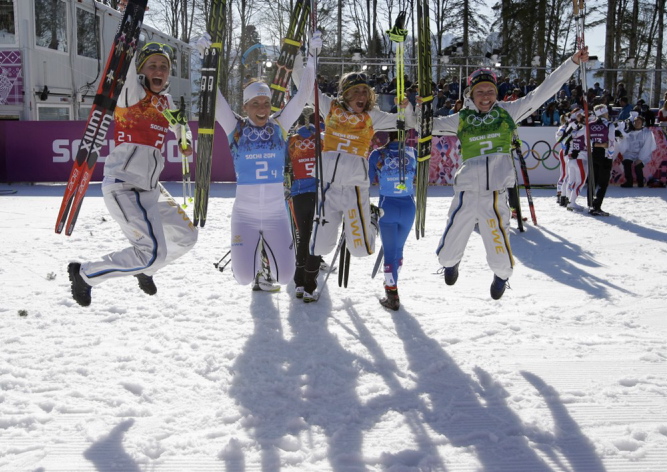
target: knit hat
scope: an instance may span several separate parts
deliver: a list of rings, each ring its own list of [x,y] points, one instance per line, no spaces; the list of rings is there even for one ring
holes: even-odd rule
[[[244,88],[243,93],[243,103],[244,105],[248,102],[254,98],[259,97],[266,97],[271,98],[271,91],[269,87],[266,83],[262,82],[252,82]]]
[[[468,78],[468,85],[470,89],[471,94],[475,86],[481,83],[490,83],[497,89],[497,81],[496,74],[492,71],[488,69],[478,69],[471,74]]]

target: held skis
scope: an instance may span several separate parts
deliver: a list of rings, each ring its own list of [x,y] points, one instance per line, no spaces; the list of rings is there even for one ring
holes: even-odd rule
[[[117,30],[97,92],[87,121],[86,128],[71,171],[62,201],[55,228],[55,233],[61,233],[65,228],[65,235],[71,235],[75,226],[84,196],[91,180],[94,168],[99,157],[101,147],[112,121],[118,95],[121,91],[136,48],[148,0],[129,0]]]
[[[416,213],[415,228],[417,240],[424,235],[425,229],[426,202],[429,177],[432,137],[433,109],[432,74],[431,63],[431,43],[429,9],[428,0],[418,0],[417,4],[418,36],[418,71],[419,93],[422,102],[420,107],[419,128],[417,155],[417,173],[415,190],[416,204]]]
[[[215,110],[222,55],[222,44],[226,20],[226,0],[213,0],[207,27],[208,32],[211,37],[211,46],[205,50],[202,69],[199,109],[198,140],[195,179],[195,190],[193,224],[204,228],[206,222],[210,185],[212,162],[212,156],[215,122]]]
[[[293,70],[296,57],[302,44],[305,29],[310,12],[310,0],[298,0],[295,5],[290,17],[290,21],[287,32],[282,44],[279,57],[276,62],[275,72],[272,80],[270,86],[272,92],[271,101],[271,108],[272,112],[279,111],[284,105],[285,94],[288,90],[289,83]]]

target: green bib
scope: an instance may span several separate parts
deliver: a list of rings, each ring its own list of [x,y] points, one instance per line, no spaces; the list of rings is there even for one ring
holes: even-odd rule
[[[464,109],[459,112],[459,122],[457,135],[461,144],[461,152],[463,161],[472,158],[488,154],[500,153],[505,154],[510,154],[512,136],[517,127],[515,122],[505,109],[495,106],[487,113],[479,113],[469,109]]]

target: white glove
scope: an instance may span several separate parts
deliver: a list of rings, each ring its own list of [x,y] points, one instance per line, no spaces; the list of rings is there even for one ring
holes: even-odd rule
[[[309,42],[309,55],[314,56],[318,55],[321,51],[323,44],[320,31],[316,30],[312,35]]]
[[[199,52],[200,58],[204,58],[205,50],[210,48],[212,43],[210,34],[206,31],[203,36],[197,39],[194,45],[198,52]]]

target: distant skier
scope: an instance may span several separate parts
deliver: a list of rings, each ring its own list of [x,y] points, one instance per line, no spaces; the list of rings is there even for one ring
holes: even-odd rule
[[[168,45],[152,42],[142,47],[131,64],[114,113],[116,146],[105,162],[102,191],[107,208],[131,243],[130,247],[106,255],[99,261],[82,263],[72,262],[68,267],[73,298],[79,305],[88,306],[91,302],[91,288],[109,279],[128,276],[137,277],[140,288],[150,296],[158,292],[152,276],[159,270],[191,249],[197,241],[197,230],[177,203],[157,181],[164,167],[164,158],[160,150],[171,126],[163,114],[164,109],[178,109],[167,91],[172,67],[173,52]],[[182,152],[186,157],[192,154],[191,133],[186,123],[186,134],[182,135],[182,125],[175,125],[172,130],[179,141],[186,140],[188,145]]]
[[[615,125],[609,121],[608,109],[606,105],[600,104],[594,107],[594,112],[597,118],[589,123],[589,133],[591,141],[594,176],[594,181],[596,185],[595,194],[589,213],[594,216],[606,216],[610,215],[601,208],[610,181],[615,147]]]
[[[565,148],[566,176],[562,186],[562,192],[561,205],[566,207],[571,211],[583,211],[584,207],[580,205],[576,202],[587,179],[588,173],[588,155],[586,143],[586,137],[584,113],[581,108],[575,108],[568,116],[568,123],[563,135],[559,138],[559,142],[563,144]]]
[[[625,182],[620,186],[626,188],[633,188],[633,173],[638,187],[644,187],[645,179],[643,172],[644,167],[650,163],[653,151],[656,149],[657,145],[651,129],[644,126],[645,121],[644,117],[632,111],[631,117],[634,120],[626,122],[622,132],[623,138],[621,141],[621,151],[623,159],[622,163],[624,170]]]

